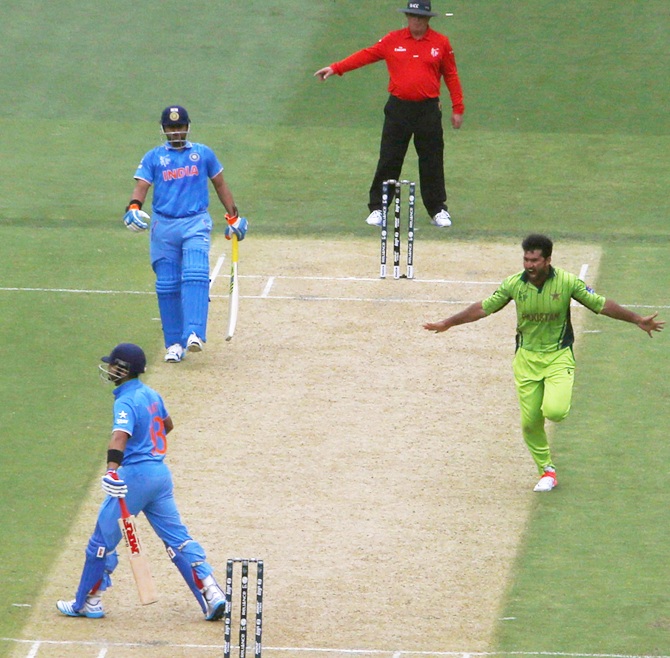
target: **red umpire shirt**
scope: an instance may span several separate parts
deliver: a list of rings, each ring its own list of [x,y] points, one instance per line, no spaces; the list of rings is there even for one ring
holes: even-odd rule
[[[385,36],[372,46],[361,50],[338,62],[331,64],[333,71],[340,76],[347,72],[384,59],[390,75],[388,90],[390,94],[402,100],[411,101],[421,101],[440,97],[440,84],[443,76],[450,94],[453,112],[460,115],[464,113],[463,95],[453,51],[449,39],[429,27],[421,39],[415,39],[407,28],[391,32]]]

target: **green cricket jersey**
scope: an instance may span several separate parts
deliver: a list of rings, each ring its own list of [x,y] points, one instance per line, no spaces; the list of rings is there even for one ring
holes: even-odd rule
[[[499,311],[514,299],[517,313],[516,345],[532,352],[552,352],[571,346],[574,341],[574,334],[571,322],[570,309],[571,299],[574,299],[595,313],[600,313],[605,303],[605,297],[597,294],[575,275],[558,268],[551,267],[548,278],[540,289],[529,282],[525,271],[513,275],[505,279],[494,293],[482,302],[484,312],[488,315]]]

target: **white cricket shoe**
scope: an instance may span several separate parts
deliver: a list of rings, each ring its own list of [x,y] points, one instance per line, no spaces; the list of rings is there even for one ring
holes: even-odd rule
[[[180,343],[175,343],[167,348],[167,350],[164,359],[165,362],[180,362],[184,357],[184,352],[183,348]]]
[[[555,470],[550,469],[546,469],[544,473],[534,488],[534,492],[548,492],[555,488],[558,484]]]
[[[63,614],[72,617],[101,618],[105,615],[99,596],[93,597],[88,596],[83,608],[79,610],[74,609],[75,600],[69,601],[65,601],[61,600],[57,601],[57,609]]]
[[[205,614],[205,619],[208,621],[215,621],[220,620],[223,616],[225,611],[226,603],[225,595],[219,585],[215,583],[204,588],[203,595],[207,610]]]
[[[373,210],[369,215],[366,220],[366,224],[373,226],[381,226],[382,222],[382,214],[381,210]]]
[[[190,352],[201,352],[203,349],[203,343],[201,339],[193,331],[190,335],[187,341],[187,350]]]
[[[448,227],[452,225],[451,217],[447,210],[442,209],[431,219],[431,224],[438,227]]]

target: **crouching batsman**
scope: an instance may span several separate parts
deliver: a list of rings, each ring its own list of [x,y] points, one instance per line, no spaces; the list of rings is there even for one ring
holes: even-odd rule
[[[223,168],[212,149],[205,145],[188,141],[190,118],[183,106],[166,107],[161,116],[161,130],[167,141],[144,155],[134,175],[136,183],[124,217],[125,226],[132,231],[146,231],[151,218],[150,239],[150,257],[156,280],[156,291],[166,350],[165,361],[175,363],[181,361],[187,352],[202,352],[206,338],[209,298],[209,261],[210,239],[213,223],[209,211],[209,180],[226,211],[225,237],[231,240],[233,233],[239,241],[244,239],[248,226],[247,218],[240,217],[230,189],[223,176]],[[142,210],[149,189],[153,184],[152,217]]]
[[[74,600],[59,600],[56,607],[62,614],[73,617],[102,618],[104,614],[101,598],[104,591],[111,586],[111,576],[118,563],[117,546],[122,536],[118,521],[120,516],[119,499],[124,499],[131,516],[143,512],[154,530],[165,546],[168,554],[192,591],[208,621],[221,620],[225,609],[225,595],[215,579],[202,546],[191,537],[179,514],[174,497],[172,475],[164,461],[167,450],[167,435],[174,426],[160,395],[141,381],[138,376],[145,371],[146,359],[142,348],[130,343],[121,343],[102,359],[105,365],[99,365],[104,379],[114,384],[113,430],[107,453],[107,472],[102,478],[102,489],[107,495],[100,508],[95,528],[86,548],[84,567]]]
[[[505,279],[492,295],[441,321],[423,324],[425,329],[438,333],[446,331],[455,326],[480,320],[500,310],[514,300],[517,314],[516,345],[513,369],[517,393],[521,411],[522,435],[541,476],[533,491],[550,492],[558,483],[545,428],[545,418],[557,423],[566,418],[570,410],[574,380],[575,360],[573,351],[574,335],[570,314],[571,299],[575,300],[593,312],[636,325],[650,336],[662,330],[665,322],[656,320],[657,313],[644,317],[595,292],[576,276],[551,265],[553,243],[547,236],[535,234],[529,236],[522,242],[524,270]]]

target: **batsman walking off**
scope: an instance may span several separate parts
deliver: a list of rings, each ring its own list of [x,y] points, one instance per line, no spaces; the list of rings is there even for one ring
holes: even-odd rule
[[[231,192],[223,176],[223,167],[212,150],[205,145],[187,141],[191,121],[185,108],[176,105],[167,107],[162,113],[160,123],[166,142],[145,154],[135,173],[136,184],[124,218],[125,225],[132,231],[145,231],[151,218],[150,243],[150,259],[156,278],[156,291],[166,350],[165,362],[180,362],[187,352],[201,352],[206,339],[209,298],[209,256],[212,219],[208,212],[209,200],[208,181],[211,180],[218,197],[226,211],[225,235],[228,240],[234,233],[238,240],[243,240],[248,228],[247,218],[240,217]],[[154,186],[152,203],[153,219],[142,210],[150,185]]]
[[[142,349],[133,343],[121,343],[101,359],[106,365],[99,366],[104,379],[114,384],[113,428],[107,454],[107,472],[102,478],[102,489],[107,495],[100,508],[95,528],[86,548],[84,566],[75,599],[57,601],[57,608],[64,615],[74,617],[100,618],[105,615],[100,596],[112,583],[110,578],[118,563],[117,546],[122,536],[118,523],[120,513],[119,498],[124,498],[131,515],[137,515],[141,510],[165,546],[168,554],[192,591],[208,621],[222,619],[225,609],[225,595],[215,579],[203,547],[191,537],[181,520],[174,497],[172,475],[164,461],[167,451],[167,434],[175,427],[161,396],[138,378],[146,369],[146,358]]]
[[[553,242],[544,235],[532,234],[522,241],[524,270],[507,278],[491,296],[442,321],[424,324],[425,329],[438,333],[446,331],[455,326],[480,320],[502,309],[511,301],[515,302],[517,315],[516,346],[513,368],[517,393],[521,411],[521,423],[523,436],[541,476],[533,490],[546,493],[556,487],[558,482],[545,429],[545,418],[557,423],[566,418],[570,410],[574,380],[575,362],[573,350],[574,336],[570,314],[571,299],[575,300],[595,313],[635,324],[650,336],[663,329],[665,322],[656,320],[657,313],[643,317],[611,300],[597,294],[576,276],[551,265]]]

